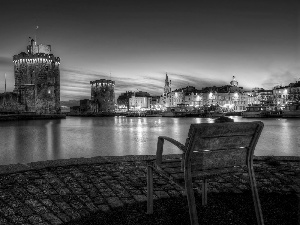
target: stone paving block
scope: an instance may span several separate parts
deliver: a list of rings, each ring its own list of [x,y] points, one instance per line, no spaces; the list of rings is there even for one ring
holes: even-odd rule
[[[86,203],[87,202],[92,202],[92,200],[86,195],[77,195],[77,196],[81,201]]]
[[[67,195],[71,193],[71,191],[67,188],[60,188],[56,190],[60,195]]]
[[[63,201],[62,197],[59,195],[50,195],[49,198],[50,198],[53,203],[54,201],[54,203]]]
[[[101,195],[105,197],[108,197],[111,196],[109,197],[116,196],[114,192],[112,191],[114,190],[108,189],[101,189],[99,190],[101,194]]]
[[[168,195],[171,197],[177,197],[181,196],[181,193],[176,190],[167,190]]]
[[[16,199],[14,199],[7,202],[7,203],[10,207],[15,208],[17,208],[23,205],[23,203],[22,203],[18,200]]]
[[[85,208],[80,208],[82,209],[78,209],[77,211],[80,215],[82,217],[86,217],[90,215],[90,212]]]
[[[27,199],[29,200],[25,200],[25,204],[30,205],[28,206],[34,207],[41,206],[41,204],[38,200],[34,199]]]
[[[35,225],[36,224],[38,224],[44,222],[42,218],[40,218],[42,217],[37,215],[33,215],[29,217],[28,218],[28,219],[31,223]]]
[[[147,197],[144,195],[133,195],[133,197],[136,201],[141,202],[147,201]]]
[[[123,191],[117,190],[119,191],[116,191],[117,196],[121,198],[126,198],[131,196],[129,192],[124,189]]]
[[[12,221],[13,224],[24,224],[26,221],[23,217],[15,215],[11,215],[7,217]]]
[[[47,198],[48,195],[43,192],[41,192],[36,194],[35,193],[34,198],[38,199],[42,199]]]
[[[27,190],[21,187],[17,186],[18,187],[14,187],[12,190],[12,193],[13,191],[15,197],[22,199],[26,198],[30,198],[31,194],[28,193]]]
[[[160,198],[169,198],[170,197],[166,191],[155,191],[154,193]]]
[[[51,188],[49,188],[45,189],[47,188],[43,189],[43,193],[46,195],[57,195],[58,193],[55,189]]]
[[[29,180],[24,174],[17,174],[15,178],[14,177],[15,181],[16,181],[20,184],[24,185],[29,184],[30,181]]]
[[[0,211],[4,216],[14,215],[15,213],[13,209],[9,207],[5,206],[6,207],[2,207],[1,206]]]
[[[84,194],[85,193],[83,189],[80,187],[70,187],[70,189],[73,193],[77,195]]]
[[[70,205],[64,202],[56,202],[56,205],[60,208],[65,211],[66,210],[70,208],[71,208]]]
[[[77,200],[79,198],[75,195],[69,194],[71,195],[61,195],[61,199],[65,202],[68,203],[74,200]]]
[[[109,206],[105,204],[101,205],[97,205],[97,206],[101,211],[106,212],[110,210]]]
[[[70,208],[66,209],[64,212],[73,220],[77,220],[81,218],[80,214],[74,210]]]
[[[94,188],[89,190],[88,189],[87,194],[92,198],[96,197],[100,195],[100,192],[96,189]]]
[[[49,225],[49,223],[47,222],[41,222],[43,223],[38,223],[38,225]]]
[[[98,211],[98,208],[91,202],[87,202],[89,203],[85,203],[85,204],[87,207],[89,211],[94,212]]]
[[[225,187],[232,188],[233,186],[233,184],[229,183],[227,183],[223,185],[227,186]]]
[[[50,211],[44,206],[39,206],[31,208],[38,214],[40,215],[43,214],[47,213]]]
[[[2,217],[1,216],[0,214],[0,225],[5,225],[12,224],[8,222],[8,220]]]
[[[123,204],[121,200],[117,197],[109,197],[106,199],[109,205],[113,208],[119,207],[123,206]]]
[[[98,196],[92,199],[94,203],[98,205],[103,204],[104,204],[106,200],[104,200],[106,199],[101,196]]]
[[[129,190],[128,190],[130,194],[135,195],[142,195],[143,193],[141,190],[131,189]]]
[[[80,185],[85,189],[88,190],[94,188],[94,185],[91,183],[89,183],[85,181],[86,182],[80,181]]]
[[[104,189],[108,187],[106,183],[95,181],[94,180],[94,185],[99,189]]]
[[[210,191],[211,192],[215,193],[219,193],[220,191],[219,190],[215,188],[211,188]],[[200,195],[201,194],[201,190],[199,190]]]
[[[49,199],[41,199],[41,201],[40,199],[41,203],[47,206],[52,206],[53,204],[53,202]]]
[[[64,213],[58,213],[55,215],[65,223],[69,222],[70,220],[71,222],[71,218],[67,215]]]
[[[28,207],[26,206],[22,207],[20,207],[17,211],[19,214],[25,217],[27,217],[31,215],[33,215],[34,212]]]
[[[53,225],[58,225],[63,223],[58,217],[51,213],[46,213],[41,216],[46,220],[49,221],[50,224]]]
[[[42,191],[40,189],[33,185],[27,185],[27,187],[26,188],[29,193],[34,194],[40,193]]]
[[[238,185],[238,188],[242,190],[247,190],[249,188],[245,185]]]
[[[78,209],[84,208],[83,204],[79,203],[81,202],[76,201],[72,201],[70,204],[73,208],[77,210]]]
[[[132,204],[136,202],[133,198],[120,198],[121,202],[123,202],[125,204]]]
[[[231,190],[233,193],[237,193],[238,194],[243,193],[241,190],[235,187],[232,187]]]
[[[296,193],[300,193],[300,187],[296,185],[292,185],[290,186]]]

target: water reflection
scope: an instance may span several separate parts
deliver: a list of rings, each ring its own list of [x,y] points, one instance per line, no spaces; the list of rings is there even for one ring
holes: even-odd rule
[[[85,118],[71,117],[64,120],[22,121],[13,121],[0,124],[0,145],[1,153],[0,164],[23,163],[35,161],[65,158],[84,157],[89,157],[105,155],[131,155],[136,154],[145,155],[145,154],[156,155],[157,136],[168,136],[184,143],[191,123],[208,123],[213,122],[213,119],[205,118],[166,118],[162,117],[158,118],[132,118],[122,117],[100,118]],[[290,155],[299,156],[300,138],[300,120],[294,119],[264,119],[265,126],[256,148],[255,155]],[[177,153],[181,153],[178,149],[165,141],[164,154]],[[238,117],[233,117],[236,122],[243,121],[251,121],[256,120],[245,119]]]

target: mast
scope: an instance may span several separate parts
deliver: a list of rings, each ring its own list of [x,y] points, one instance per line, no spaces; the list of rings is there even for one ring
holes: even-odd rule
[[[5,94],[6,92],[6,72],[5,74]]]

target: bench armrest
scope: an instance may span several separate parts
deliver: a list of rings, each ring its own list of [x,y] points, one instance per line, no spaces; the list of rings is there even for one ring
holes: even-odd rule
[[[165,140],[166,140],[173,144],[185,153],[186,149],[184,145],[177,141],[169,137],[163,136],[159,136],[158,139],[157,145],[156,160],[156,164],[161,164],[162,160],[163,147],[164,141]]]

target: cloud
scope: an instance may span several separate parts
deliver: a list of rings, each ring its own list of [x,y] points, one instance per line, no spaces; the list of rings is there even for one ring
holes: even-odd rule
[[[109,74],[101,72],[93,71],[71,69],[67,68],[61,68],[61,99],[64,100],[75,99],[77,100],[86,98],[90,98],[91,88],[90,81],[101,79],[111,79],[115,81],[115,93],[117,98],[121,93],[128,91],[143,91],[147,92],[152,95],[162,95],[164,86],[165,76],[162,76],[163,73],[156,73],[145,75],[134,75],[126,78],[122,77],[115,76],[111,78]],[[220,86],[226,85],[227,83],[219,79],[214,79],[206,78],[201,75],[196,76],[194,75],[190,75],[174,73],[171,72],[167,74],[172,81],[172,90],[189,86],[193,86],[201,90],[203,87]]]
[[[285,86],[291,83],[293,83],[300,78],[299,75],[300,68],[296,68],[292,70],[283,71],[279,71],[271,73],[269,75],[262,83],[263,88],[268,89],[270,89],[277,85],[280,85]],[[298,73],[296,72],[297,70],[298,72]]]
[[[103,79],[109,79],[109,77],[105,73],[93,71],[83,70],[79,70],[67,68],[61,68],[61,80],[60,78],[61,86],[61,100],[73,100],[73,99],[77,100],[81,99],[90,98],[90,81],[94,80]]]
[[[168,73],[169,77],[172,81],[172,85],[175,87],[172,89],[176,88],[180,88],[188,86],[193,86],[199,89],[201,89],[205,87],[219,86],[223,86],[229,84],[224,81],[219,79],[216,79],[206,78],[201,75],[195,76],[196,75],[191,75],[172,73]]]

